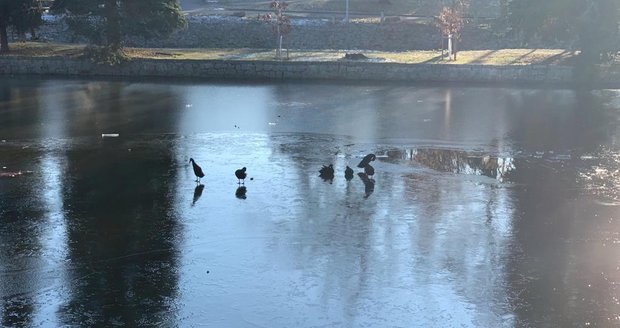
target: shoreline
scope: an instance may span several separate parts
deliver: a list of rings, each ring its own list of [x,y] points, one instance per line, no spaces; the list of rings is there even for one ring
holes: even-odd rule
[[[125,48],[129,60],[115,66],[99,65],[82,56],[86,45],[80,44],[38,42],[14,43],[14,52],[0,57],[0,75],[18,74],[86,77],[147,78],[171,78],[201,80],[232,80],[307,81],[311,80],[423,82],[447,82],[493,84],[520,84],[575,85],[573,69],[576,53],[565,49],[513,49],[460,51],[458,61],[446,61],[441,51],[414,50],[399,52],[392,52],[365,50],[326,49],[320,50],[291,49],[286,51],[287,59],[277,61],[274,49],[240,48]],[[612,64],[607,68],[601,69],[603,77],[588,86],[611,82],[620,86],[620,74],[614,74],[618,65]],[[364,55],[361,59],[343,59],[347,53],[360,53]]]
[[[468,64],[417,64],[353,61],[284,61],[262,60],[225,60],[149,59],[138,58],[115,66],[98,65],[82,58],[0,56],[0,75],[50,75],[88,77],[113,77],[176,78],[238,80],[324,80],[365,81],[438,82],[508,83],[573,84],[573,70],[572,66],[548,65],[490,65]],[[620,85],[620,78],[612,79],[614,73],[604,72],[611,76],[601,78],[598,82],[614,82]]]

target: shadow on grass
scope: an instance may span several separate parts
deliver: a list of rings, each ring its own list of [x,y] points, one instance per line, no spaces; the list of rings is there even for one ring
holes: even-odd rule
[[[525,54],[522,55],[509,62],[508,64],[511,65],[515,64],[519,62],[523,59],[535,52],[538,49],[533,49],[531,50]]]
[[[499,51],[497,50],[492,50],[488,51],[484,54],[470,61],[469,64],[482,64],[484,59],[486,59]]]
[[[536,63],[539,64],[547,65],[550,64],[569,64],[570,59],[571,59],[576,55],[576,51],[572,51],[564,50],[564,51],[560,53],[544,59]]]
[[[84,45],[78,45],[68,44],[70,45],[36,42],[17,42],[15,43],[10,43],[10,52],[5,54],[9,56],[19,56],[42,57],[77,57],[83,55]]]
[[[438,55],[429,59],[425,60],[419,63],[423,64],[436,63],[437,63],[444,60],[447,56],[448,55],[444,55],[440,54],[441,55]]]
[[[231,50],[230,52],[222,54],[219,57],[225,60],[241,60],[262,59],[275,59],[276,53],[275,55],[275,50],[271,49],[237,49],[235,50]]]

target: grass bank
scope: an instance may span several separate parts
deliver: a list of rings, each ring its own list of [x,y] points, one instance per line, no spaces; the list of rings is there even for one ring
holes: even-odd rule
[[[459,52],[456,62],[441,56],[441,51],[415,51],[395,52],[373,51],[319,50],[289,50],[287,61],[330,62],[341,61],[347,52],[362,53],[369,58],[365,61],[410,64],[488,65],[515,65],[519,66],[528,65],[570,65],[576,56],[574,52],[561,49],[503,49],[499,50],[486,50],[464,51]],[[257,60],[274,60],[276,51],[269,49],[201,49],[197,48],[187,49],[153,48],[125,48],[130,58],[141,59],[153,59],[164,60],[168,59],[185,60]],[[83,55],[84,45],[36,42],[11,43],[11,53],[3,56],[40,57],[56,57],[77,58]]]

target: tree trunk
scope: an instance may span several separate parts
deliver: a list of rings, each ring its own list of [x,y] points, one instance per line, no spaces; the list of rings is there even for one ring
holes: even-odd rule
[[[276,48],[276,58],[280,59],[281,53],[281,35],[280,26],[279,24],[276,26],[277,30],[277,38],[276,43],[277,41]]]
[[[0,22],[0,53],[9,53],[8,36],[7,31],[7,27],[4,23]]]
[[[448,57],[451,58],[453,54],[453,37],[451,33],[449,36],[448,34]]]
[[[279,37],[279,49],[278,54],[279,52],[279,57],[281,57],[282,51],[282,47],[283,37],[281,34]]]
[[[117,0],[105,0],[105,6],[106,28],[105,27],[107,47],[108,45],[113,49],[120,49],[121,47],[122,36],[121,35],[121,19],[118,6],[117,5]]]

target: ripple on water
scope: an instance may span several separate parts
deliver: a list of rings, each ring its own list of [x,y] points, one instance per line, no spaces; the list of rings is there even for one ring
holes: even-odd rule
[[[620,206],[620,153],[608,148],[603,148],[597,156],[589,156],[584,162],[584,166],[580,171],[578,177],[583,186],[583,192],[597,196],[596,202],[604,206]]]

